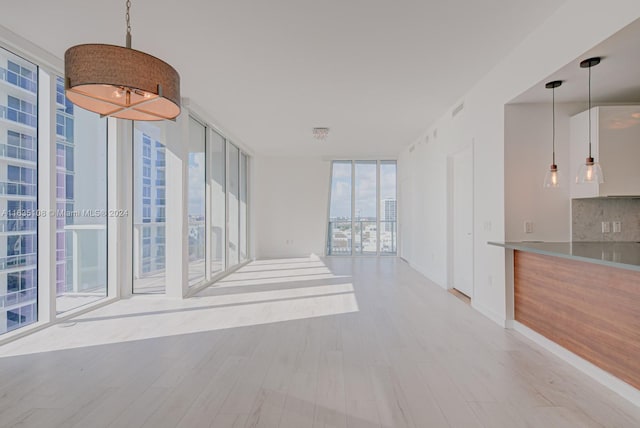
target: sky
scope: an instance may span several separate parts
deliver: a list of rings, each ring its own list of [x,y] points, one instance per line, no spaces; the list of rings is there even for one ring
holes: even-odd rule
[[[372,218],[376,218],[376,161],[362,161],[355,164],[355,208],[356,216]],[[331,190],[330,218],[351,217],[352,170],[350,161],[335,161],[333,167]],[[380,200],[396,198],[396,163],[382,163],[380,174]]]

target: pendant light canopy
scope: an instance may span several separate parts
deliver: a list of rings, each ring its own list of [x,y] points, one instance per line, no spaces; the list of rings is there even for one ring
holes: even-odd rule
[[[549,169],[546,173],[544,181],[544,188],[555,188],[560,187],[560,178],[558,168],[556,164],[555,157],[555,88],[556,88],[562,85],[562,81],[558,80],[546,83],[545,87],[548,89],[552,89],[552,158],[552,162]]]
[[[65,53],[65,86],[67,98],[76,105],[104,116],[143,121],[154,121],[166,119],[175,119],[180,113],[180,77],[176,70],[165,62],[153,56],[131,48],[130,0],[126,4],[126,20],[127,26],[126,47],[102,44],[84,44],[71,47]]]
[[[576,179],[576,184],[595,183],[604,183],[604,178],[603,173],[599,163],[595,162],[591,150],[592,146],[591,135],[592,132],[591,127],[591,68],[599,64],[602,58],[598,57],[594,57],[585,60],[580,63],[580,68],[588,68],[589,75],[588,106],[588,119],[589,127],[588,131],[589,141],[589,149],[588,156],[584,164],[580,166]]]

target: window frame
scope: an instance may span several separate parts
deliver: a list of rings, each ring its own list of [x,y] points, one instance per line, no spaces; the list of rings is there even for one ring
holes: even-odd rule
[[[330,168],[329,179],[325,236],[324,255],[327,257],[399,257],[399,236],[397,232],[399,228],[398,203],[398,164],[397,159],[385,157],[386,158],[374,159],[359,158],[357,159],[332,159]],[[355,228],[356,194],[355,196],[356,182],[355,167],[358,162],[376,162],[376,232],[377,236],[376,253],[356,253],[354,234]],[[334,254],[330,252],[330,248],[331,240],[329,236],[331,219],[331,207],[334,167],[335,163],[346,163],[351,162],[351,216],[350,220],[351,226],[351,248],[349,254]],[[381,231],[380,228],[381,221],[380,216],[381,191],[380,187],[381,181],[381,165],[384,163],[395,163],[396,167],[395,193],[396,197],[396,231],[395,235],[396,243],[396,249],[395,253],[386,252],[382,253],[380,249],[380,245],[381,241],[380,236]]]

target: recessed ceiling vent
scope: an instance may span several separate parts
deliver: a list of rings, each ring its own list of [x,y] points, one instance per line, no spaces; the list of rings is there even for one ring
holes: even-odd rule
[[[452,113],[452,117],[454,117],[464,109],[464,103],[462,103],[453,109]]]
[[[313,128],[312,133],[314,138],[320,141],[324,141],[328,137],[329,129],[328,127],[317,127]]]

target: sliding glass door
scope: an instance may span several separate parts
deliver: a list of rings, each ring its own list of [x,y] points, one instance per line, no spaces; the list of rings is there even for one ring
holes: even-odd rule
[[[99,300],[107,296],[107,131],[106,120],[98,115],[75,106],[65,98],[63,77],[57,77],[56,120],[56,201],[57,205],[56,226],[56,312],[62,313]]]
[[[210,191],[210,233],[209,233],[211,244],[210,269],[211,275],[215,275],[225,270],[226,266],[226,143],[225,138],[211,129],[211,139],[208,145],[209,155],[209,164],[208,173],[210,177],[209,181]]]
[[[134,164],[133,173],[134,188],[133,195],[133,293],[164,293],[166,277],[165,271],[166,265],[165,237],[166,231],[166,155],[164,131],[163,125],[152,122],[135,122],[133,143],[134,153],[133,160]]]
[[[189,131],[188,170],[188,232],[189,270],[188,274],[190,287],[205,280],[206,274],[206,236],[205,219],[206,193],[205,189],[206,181],[205,155],[206,137],[206,127],[194,119],[189,118]]]
[[[229,236],[228,245],[229,262],[227,267],[232,267],[239,263],[240,228],[239,226],[240,222],[239,195],[240,191],[239,180],[239,161],[240,153],[238,148],[234,145],[228,142],[227,146],[228,154],[228,235]]]
[[[241,153],[240,160],[240,191],[239,189],[240,197],[240,241],[239,245],[240,253],[240,262],[245,262],[248,258],[248,157],[243,153]]]

